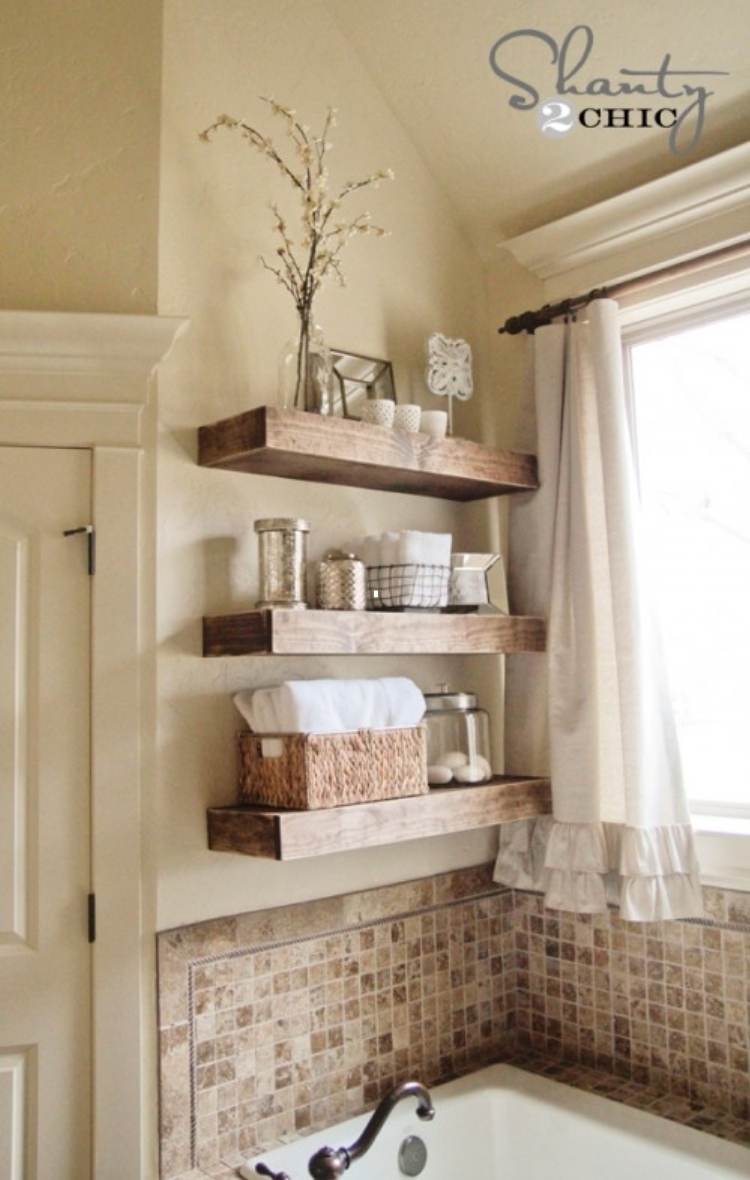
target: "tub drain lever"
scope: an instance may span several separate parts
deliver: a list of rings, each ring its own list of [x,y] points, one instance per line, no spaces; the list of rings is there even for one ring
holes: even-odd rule
[[[275,1172],[267,1165],[262,1162],[255,1165],[255,1172],[260,1175],[269,1178],[269,1180],[290,1180],[289,1176],[284,1171]]]

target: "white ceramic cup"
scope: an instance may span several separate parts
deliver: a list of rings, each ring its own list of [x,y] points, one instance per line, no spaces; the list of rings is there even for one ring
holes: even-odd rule
[[[431,438],[438,440],[446,436],[448,420],[448,415],[446,411],[436,410],[428,410],[422,412],[420,430],[424,433],[428,434]]]
[[[408,432],[415,432],[419,431],[422,412],[421,407],[415,403],[407,403],[395,406],[394,423],[394,428],[400,430]]]
[[[395,401],[388,399],[375,399],[366,401],[362,408],[362,421],[370,424],[388,428],[393,426],[396,407]]]

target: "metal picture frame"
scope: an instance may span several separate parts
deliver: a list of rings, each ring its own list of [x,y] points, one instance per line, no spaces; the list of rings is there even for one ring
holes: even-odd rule
[[[333,365],[333,395],[334,413],[346,418],[357,420],[361,419],[361,408],[365,401],[383,399],[397,401],[392,362],[384,359],[332,349]]]

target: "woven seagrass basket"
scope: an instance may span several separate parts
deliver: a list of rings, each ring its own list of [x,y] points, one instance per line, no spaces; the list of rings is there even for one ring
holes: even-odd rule
[[[240,802],[285,809],[308,810],[418,795],[428,792],[425,728],[419,726],[411,728],[358,731],[326,735],[309,734],[260,735],[248,732],[239,734],[240,767],[239,786]]]

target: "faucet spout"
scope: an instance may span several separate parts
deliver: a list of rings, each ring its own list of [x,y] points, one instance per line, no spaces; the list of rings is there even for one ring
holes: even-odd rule
[[[366,1125],[360,1137],[350,1146],[336,1149],[325,1147],[316,1152],[309,1161],[308,1169],[314,1180],[334,1180],[343,1174],[355,1160],[359,1159],[369,1150],[395,1106],[403,1099],[413,1097],[418,1100],[417,1115],[421,1120],[431,1120],[436,1113],[428,1090],[417,1081],[407,1081],[396,1087],[387,1095],[381,1101]]]
[[[434,1118],[435,1112],[430,1095],[426,1088],[416,1081],[407,1081],[394,1088],[379,1104],[357,1141],[346,1150],[351,1162],[361,1157],[369,1150],[395,1106],[403,1099],[413,1097],[418,1100],[417,1114],[420,1119],[429,1120]]]

